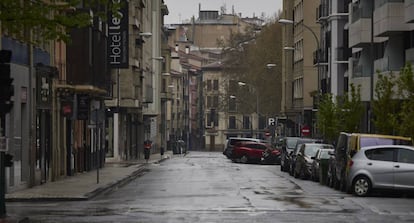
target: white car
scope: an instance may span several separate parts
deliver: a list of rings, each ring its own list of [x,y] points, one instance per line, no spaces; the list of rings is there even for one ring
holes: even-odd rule
[[[348,190],[358,196],[366,196],[374,189],[385,189],[408,190],[414,190],[414,147],[401,145],[380,145],[376,146],[364,147],[353,156],[349,164],[350,166],[348,178]]]

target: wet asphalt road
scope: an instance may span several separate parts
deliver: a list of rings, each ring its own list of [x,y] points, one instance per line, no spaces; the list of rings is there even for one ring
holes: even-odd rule
[[[322,186],[317,183],[293,178],[286,173],[280,171],[279,165],[271,165],[239,164],[226,159],[221,153],[201,152],[192,152],[185,156],[177,156],[161,163],[148,165],[142,176],[123,186],[89,201],[61,202],[12,203],[8,204],[8,213],[18,213],[29,217],[29,222],[169,222],[173,223],[184,222],[339,222],[414,222],[414,198],[410,197],[382,195],[364,198],[360,198]]]

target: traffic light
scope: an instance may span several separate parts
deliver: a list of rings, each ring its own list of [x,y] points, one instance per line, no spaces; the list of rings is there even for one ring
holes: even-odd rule
[[[14,94],[14,87],[12,84],[13,80],[11,77],[10,61],[11,59],[11,51],[7,50],[0,50],[0,114],[4,114],[9,113],[13,106],[13,102],[12,102],[11,98]]]
[[[4,165],[5,167],[9,167],[13,166],[13,155],[9,154],[5,154],[4,163],[5,163]]]

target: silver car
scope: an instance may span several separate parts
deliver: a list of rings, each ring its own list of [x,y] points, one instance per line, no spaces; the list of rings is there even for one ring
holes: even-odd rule
[[[409,190],[414,190],[414,147],[399,145],[380,145],[374,146],[364,147],[353,156],[349,164],[348,187],[349,191],[358,196],[365,196],[369,194],[372,189],[386,189]]]

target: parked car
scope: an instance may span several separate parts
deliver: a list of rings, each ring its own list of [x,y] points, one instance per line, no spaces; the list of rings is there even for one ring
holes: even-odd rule
[[[301,147],[304,144],[302,143],[298,144],[297,144],[289,157],[290,157],[289,161],[289,165],[288,170],[289,175],[293,176],[294,174],[294,170],[296,163],[296,159]]]
[[[263,152],[271,146],[269,145],[264,143],[258,142],[251,142],[246,141],[242,142],[237,142],[233,148],[232,155],[232,159],[234,162],[249,163],[260,163],[262,155]]]
[[[378,146],[363,147],[351,158],[349,173],[347,181],[347,188],[357,196],[368,196],[373,189],[386,189],[409,190],[414,190],[414,147],[410,146],[396,145],[382,145]]]
[[[306,179],[310,178],[311,174],[311,168],[314,161],[315,160],[311,158],[314,158],[319,150],[322,149],[329,149],[333,150],[334,149],[333,145],[328,144],[310,143],[305,143],[300,146],[293,171],[293,174],[295,178],[299,177],[303,179]]]
[[[345,133],[340,133],[334,155],[332,159],[329,164],[328,184],[333,187],[340,190],[345,191],[346,189],[347,182],[349,170],[349,163],[352,156],[360,150],[360,148],[368,146],[385,145],[413,145],[411,138],[407,137],[388,135],[371,134],[351,133],[353,134]]]
[[[280,157],[281,153],[279,149],[271,147],[267,147],[265,151],[263,151],[261,159],[261,163],[264,164],[280,164]]]
[[[223,153],[227,158],[231,159],[232,157],[232,152],[234,145],[238,142],[244,142],[248,141],[257,142],[261,142],[261,139],[251,138],[235,137],[231,137],[227,139],[226,142]]]
[[[282,141],[281,152],[281,162],[280,167],[281,171],[284,171],[289,172],[290,170],[291,160],[291,156],[293,153],[293,151],[298,144],[300,144],[308,142],[321,142],[321,140],[319,139],[308,138],[294,137],[284,137]]]
[[[334,152],[334,148],[332,147],[333,148],[323,149],[319,149],[314,157],[311,158],[315,161],[312,163],[311,170],[311,176],[310,178],[314,181],[321,181],[322,184],[322,180],[325,181],[327,173],[328,163],[332,153]],[[322,166],[327,169],[326,170],[322,171]]]

